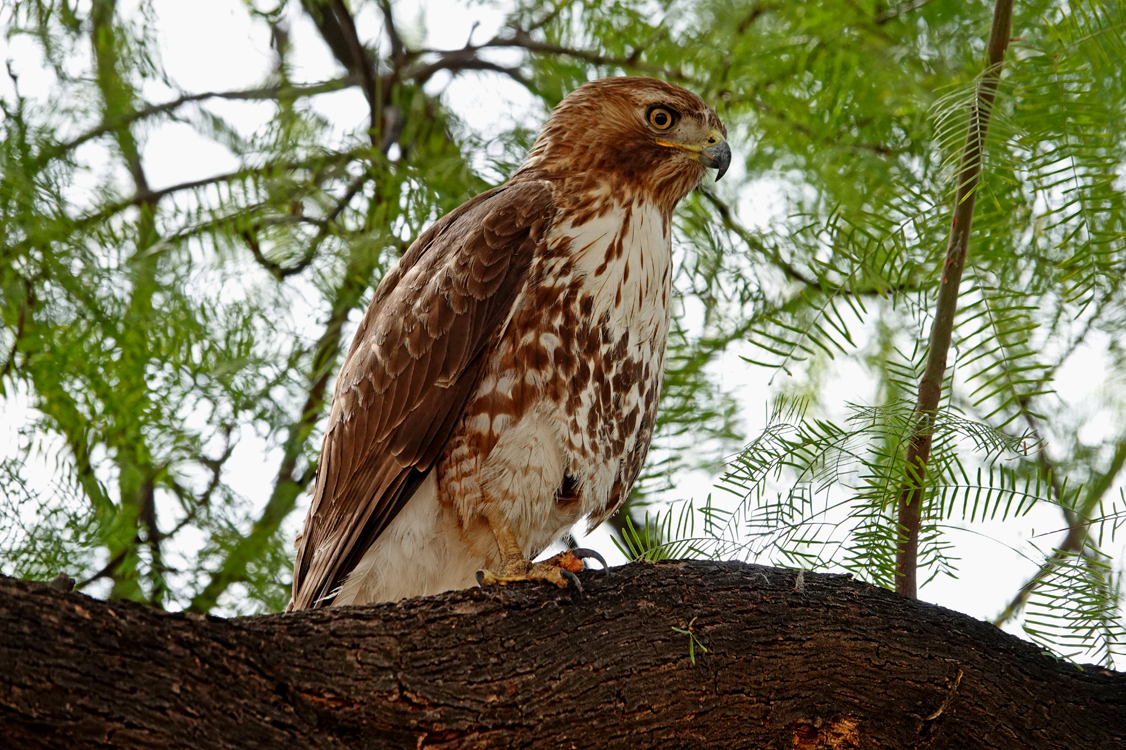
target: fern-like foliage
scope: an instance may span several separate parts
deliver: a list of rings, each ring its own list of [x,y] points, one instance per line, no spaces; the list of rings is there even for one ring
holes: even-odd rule
[[[771,412],[766,428],[731,462],[717,487],[738,498],[733,508],[718,508],[711,499],[693,510],[690,503],[656,516],[632,536],[628,549],[643,560],[689,552],[718,557],[734,553],[815,570],[838,564],[873,582],[889,585],[890,566],[877,562],[893,555],[895,540],[893,502],[904,470],[903,453],[919,424],[910,404],[903,402],[881,407],[849,406],[850,415],[843,424],[808,417],[804,402],[781,399]],[[934,467],[925,489],[932,522],[998,520],[1022,517],[1037,501],[1050,501],[1047,485],[1032,477],[1023,477],[1006,462],[1024,460],[1041,447],[1024,435],[1015,437],[947,410],[935,415],[936,442],[945,447],[934,455]],[[923,558],[938,569],[947,564],[937,545]],[[972,477],[962,467],[972,455],[981,465]],[[703,535],[692,536],[697,524],[691,513],[701,514]],[[871,555],[874,548],[883,548],[883,554]]]
[[[872,582],[893,586],[899,529],[895,509],[908,475],[905,447],[921,429],[913,398],[921,380],[952,212],[972,108],[977,106],[983,71],[979,55],[982,28],[948,26],[954,4],[933,3],[893,30],[858,17],[836,28],[863,45],[874,34],[893,33],[894,43],[868,46],[870,55],[897,54],[897,79],[856,79],[826,70],[872,69],[830,42],[817,12],[780,13],[762,24],[808,43],[788,45],[763,32],[764,45],[793,66],[794,79],[768,79],[746,69],[732,69],[757,112],[759,150],[750,164],[787,171],[773,176],[794,207],[764,235],[739,234],[771,272],[751,274],[755,310],[748,318],[748,362],[774,372],[772,382],[797,382],[786,390],[812,403],[782,399],[759,434],[729,465],[718,486],[733,493],[735,504],[674,507],[634,528],[626,546],[636,556],[651,558],[667,554],[736,555],[806,568],[843,567]],[[1109,391],[1085,391],[1121,417],[1120,401],[1097,370],[1125,364],[1117,332],[1123,323],[1126,251],[1126,134],[1121,114],[1126,109],[1126,13],[1120,3],[1027,3],[1016,9],[1014,33],[995,102],[985,110],[989,123],[967,262],[923,489],[919,556],[920,580],[958,573],[953,531],[990,521],[1020,524],[1037,505],[1058,508],[1071,550],[1024,550],[1042,571],[1030,584],[1029,636],[1070,655],[1081,649],[1108,663],[1121,648],[1120,560],[1106,556],[1123,518],[1108,489],[1120,483],[1121,460],[1109,449],[1123,440],[1113,429],[1095,449],[1075,438],[1069,408],[1093,382]],[[861,361],[875,383],[871,407],[826,403],[824,381],[842,371],[825,362]],[[1108,359],[1062,385],[1057,378],[1079,356]],[[819,166],[792,170],[796,141],[819,153]],[[865,129],[855,124],[869,112],[881,111],[882,125]]]
[[[1110,667],[1126,648],[1126,629],[1119,608],[1122,597],[1122,577],[1115,569],[1110,559],[1094,550],[1081,553],[1062,553],[1060,562],[1038,580],[1038,585],[1031,593],[1023,623],[1024,632],[1037,642],[1048,646],[1061,655],[1072,658],[1093,655],[1098,662]]]

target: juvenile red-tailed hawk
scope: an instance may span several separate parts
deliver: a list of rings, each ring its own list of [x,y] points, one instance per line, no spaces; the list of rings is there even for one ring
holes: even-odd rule
[[[297,545],[291,609],[394,600],[486,583],[541,579],[565,586],[583,562],[570,553],[539,563],[528,562],[586,516],[593,529],[619,507],[637,477],[652,437],[667,338],[671,287],[671,217],[674,207],[700,182],[709,166],[724,174],[731,158],[724,126],[701,98],[679,87],[649,78],[625,77],[588,82],[564,99],[548,119],[525,162],[509,181],[466,202],[423,233],[379,285],[338,378],[311,507]]]

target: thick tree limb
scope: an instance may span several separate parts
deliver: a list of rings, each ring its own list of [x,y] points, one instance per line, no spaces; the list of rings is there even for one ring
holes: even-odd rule
[[[1126,675],[1054,660],[1032,645],[966,616],[837,576],[786,571],[737,563],[678,562],[583,574],[586,595],[535,585],[460,592],[391,604],[226,620],[151,610],[131,603],[99,601],[39,584],[0,578],[0,719],[12,748],[298,748],[535,747],[973,748],[1102,749],[1126,744]]]

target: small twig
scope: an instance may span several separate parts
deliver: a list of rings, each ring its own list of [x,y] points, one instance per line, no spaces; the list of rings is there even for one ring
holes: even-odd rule
[[[552,21],[556,19],[560,14],[570,4],[563,2],[558,2],[552,9],[539,19],[535,19],[527,26],[520,29],[525,32],[533,31],[542,28]]]
[[[164,534],[165,538],[173,537],[189,525],[193,523],[201,510],[210,506],[212,496],[220,484],[222,469],[233,452],[234,446],[231,439],[233,424],[227,423],[222,430],[224,438],[224,449],[218,458],[213,459],[202,455],[194,457],[196,461],[209,469],[211,474],[207,487],[197,496],[173,479],[168,480],[170,488],[179,500],[186,514],[174,527]]]
[[[788,128],[804,135],[813,140],[834,146],[853,153],[869,152],[879,156],[895,156],[901,154],[904,149],[885,145],[880,143],[862,142],[849,142],[843,139],[840,130],[837,135],[828,134],[823,135],[807,125],[793,118],[786,112],[777,108],[757,97],[749,97],[733,94],[724,98],[728,103],[735,101],[745,101],[761,112],[784,123]]]
[[[13,90],[18,101],[21,97],[19,90],[19,77],[13,67],[12,60],[10,59],[6,61],[6,70],[9,77],[12,82]]]
[[[635,58],[637,51],[630,57],[624,58],[603,55],[585,50],[566,47],[533,39],[528,32],[518,29],[510,36],[497,36],[480,47],[513,47],[540,54],[559,55],[575,58],[595,65],[628,68],[660,75],[668,80],[691,81],[691,77],[678,70],[638,63]]]
[[[133,539],[131,543],[127,545],[109,560],[104,567],[87,578],[75,584],[74,590],[80,591],[87,586],[95,581],[105,577],[110,576],[114,569],[119,566],[134,545],[140,542],[139,532]]]
[[[1065,517],[1065,523],[1069,526],[1077,525],[1078,521],[1072,508],[1066,505],[1062,487],[1059,482],[1059,477],[1052,464],[1051,459],[1047,452],[1047,446],[1035,417],[1029,409],[1030,398],[1026,396],[1018,400],[1018,406],[1033,438],[1041,447],[1037,454],[1042,475],[1049,481],[1051,493],[1059,505]]]
[[[343,152],[330,157],[322,155],[308,159],[283,163],[271,163],[261,167],[245,168],[197,180],[177,184],[149,193],[149,200],[162,198],[174,193],[225,183],[256,176],[268,176],[275,173],[292,172],[301,169],[334,166],[345,163],[369,152],[366,147],[361,150]],[[127,200],[116,202],[94,212],[80,216],[72,220],[70,227],[72,232],[80,231],[89,226],[105,220],[125,210],[138,205],[140,199],[135,196]],[[13,250],[21,250],[31,243],[27,240],[23,240],[12,247]]]
[[[161,544],[166,535],[160,531],[156,514],[155,493],[155,482],[151,476],[144,481],[142,490],[144,497],[138,518],[145,531],[145,542],[149,548],[151,557],[149,578],[151,585],[149,605],[159,608],[163,608],[164,599],[170,590],[164,576],[168,570],[164,563]]]
[[[735,233],[749,248],[759,252],[778,268],[790,279],[801,283],[809,287],[824,291],[819,283],[799,271],[781,256],[776,249],[771,248],[754,238],[752,234],[736,220],[730,207],[711,191],[701,190],[701,194],[713,207],[719,214],[725,228]]]
[[[947,710],[954,699],[964,675],[963,671],[960,668],[944,700],[938,708],[924,719],[925,722],[933,721],[941,716]]]
[[[874,20],[877,25],[882,25],[904,14],[911,12],[928,4],[931,0],[910,0],[892,8],[888,9],[879,13],[875,16]]]
[[[734,233],[750,248],[765,257],[789,279],[800,283],[822,294],[837,295],[849,297],[882,297],[889,293],[905,293],[917,290],[914,286],[899,285],[875,288],[828,287],[794,267],[791,263],[781,256],[777,249],[769,246],[755,238],[752,233],[737,221],[731,208],[721,199],[709,190],[700,190],[700,195],[714,207],[719,214],[725,228]]]
[[[339,215],[360,191],[369,179],[369,174],[365,169],[349,186],[334,208],[323,221],[318,222],[320,228],[317,235],[311,240],[307,249],[298,262],[291,266],[286,266],[266,258],[261,249],[252,228],[242,232],[242,236],[256,261],[279,280],[301,273],[313,262],[320,244],[328,237]]]
[[[431,62],[417,65],[405,71],[405,76],[422,84],[438,71],[483,70],[492,70],[503,73],[526,85],[527,81],[517,70],[483,60],[477,56],[480,50],[491,48],[513,48],[539,54],[566,56],[596,65],[610,67],[629,68],[659,76],[668,80],[687,82],[692,80],[689,76],[678,70],[640,63],[635,59],[641,50],[635,50],[631,56],[626,58],[607,56],[585,50],[565,47],[535,40],[524,29],[517,29],[509,35],[498,35],[486,42],[476,45],[470,45],[458,50],[421,49],[417,55],[437,55],[437,59]]]
[[[1068,523],[1067,532],[1063,540],[1050,556],[1044,561],[1036,572],[1021,588],[993,623],[999,626],[1010,620],[1023,609],[1031,595],[1051,573],[1065,563],[1068,558],[1077,555],[1087,557],[1087,543],[1090,533],[1089,519],[1095,509],[1110,490],[1126,465],[1126,441],[1121,441],[1117,444],[1109,468],[1090,484],[1082,502],[1075,509],[1067,507],[1052,475],[1052,486],[1060,501],[1060,506]]]
[[[208,459],[204,457],[197,457],[198,461],[211,470],[212,474],[204,491],[197,496],[174,480],[170,484],[173,491],[181,501],[181,505],[186,511],[185,515],[165,536],[172,537],[194,522],[200,511],[210,506],[212,497],[220,485],[221,474],[223,466],[230,456],[233,450],[233,446],[230,441],[230,431],[229,426],[226,431],[227,437],[226,447],[223,454],[217,459]]]
[[[471,70],[482,70],[496,72],[506,75],[522,85],[530,87],[532,82],[522,74],[518,68],[502,65],[477,57],[477,47],[443,52],[437,59],[427,63],[413,65],[403,71],[403,76],[420,84],[426,83],[437,73],[443,71],[454,73]]]
[[[236,101],[289,100],[342,90],[360,84],[357,76],[351,75],[320,83],[305,85],[281,85],[223,92],[214,91],[183,95],[173,100],[140,108],[102,122],[96,127],[70,140],[45,149],[39,156],[38,161],[43,162],[62,156],[87,142],[149,117],[174,111],[187,104],[216,99]]]
[[[401,37],[398,32],[393,19],[392,9],[389,0],[380,0],[379,4],[385,20],[385,30],[387,34],[391,49],[391,58],[394,62],[398,60],[403,56],[404,50],[404,45]]]
[[[764,3],[760,2],[750,8],[748,12],[736,26],[737,34],[741,36],[746,33],[747,29],[756,22],[760,16],[768,10]]]

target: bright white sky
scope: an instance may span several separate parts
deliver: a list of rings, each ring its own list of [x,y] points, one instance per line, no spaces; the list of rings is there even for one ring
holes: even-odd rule
[[[270,69],[272,57],[266,25],[250,23],[240,0],[154,0],[161,56],[168,74],[185,93],[234,90],[260,85]],[[1035,570],[1028,529],[1041,533],[1059,530],[1063,523],[1057,510],[1044,506],[1037,508],[1029,521],[1017,524],[988,523],[954,536],[962,577],[936,579],[921,592],[922,598],[985,619],[993,618]],[[146,130],[143,158],[151,186],[158,188],[231,170],[237,163],[224,148],[197,136],[191,128],[173,123]],[[498,74],[471,74],[451,83],[448,76],[436,78],[430,87],[444,90],[445,102],[473,128],[487,135],[509,124],[498,119],[505,112],[534,125],[542,119],[542,112],[521,87]],[[474,24],[479,24],[472,37],[479,41],[492,36],[503,17],[489,7],[471,7],[456,0],[423,0],[396,4],[399,26],[407,38],[417,42],[425,26],[427,47],[455,49],[464,45]],[[246,431],[227,475],[234,488],[258,506],[264,503],[270,489],[260,479],[273,474],[281,455]],[[743,396],[746,434],[751,436],[763,425],[771,388],[766,384],[772,373],[745,364],[731,351],[717,372],[726,385],[738,385]],[[341,71],[309,22],[296,13],[290,30],[298,56],[294,79],[315,82],[338,76]],[[30,42],[18,41],[0,52],[18,74],[22,93],[48,98],[53,81]],[[316,98],[316,110],[346,133],[367,117],[367,107],[358,89]],[[859,366],[845,362],[839,365],[824,403],[872,403],[873,383]],[[771,214],[786,212],[774,191],[751,190],[739,206],[744,224],[765,225]],[[213,102],[207,105],[248,132],[264,123],[267,107],[251,103]],[[18,425],[26,419],[27,400],[18,398],[6,403],[7,417],[0,431],[0,453],[10,453]],[[1090,382],[1084,375],[1105,369],[1105,362],[1095,354],[1078,357],[1061,378]],[[676,497],[703,499],[711,491],[712,477],[695,476],[680,485]],[[615,564],[625,561],[601,529],[582,543],[600,550]],[[378,39],[381,20],[370,8],[357,18],[361,39]],[[145,92],[151,101],[166,101],[180,94],[154,82]],[[1063,536],[1054,533],[1035,540],[1037,547],[1048,548]],[[1084,429],[1106,431],[1105,416],[1093,415],[1095,421]],[[0,96],[11,92],[8,76],[0,76]],[[304,510],[290,519],[291,531],[295,532]],[[728,180],[733,183],[742,177],[736,166]],[[44,483],[50,477],[49,463],[43,463]],[[125,14],[136,0],[123,3]],[[732,143],[737,154],[742,144]],[[7,14],[0,10],[0,24]]]

